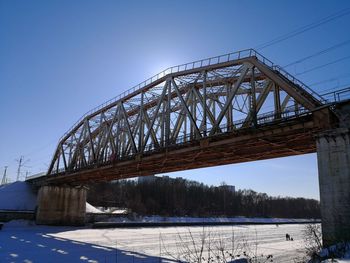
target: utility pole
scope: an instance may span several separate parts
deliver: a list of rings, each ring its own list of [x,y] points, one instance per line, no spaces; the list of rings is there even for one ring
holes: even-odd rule
[[[8,166],[5,166],[5,168],[1,183],[1,185],[3,185],[7,183],[7,180],[6,175]]]
[[[20,160],[19,158],[18,163],[17,176],[16,181],[19,181],[21,170],[22,165],[23,167],[23,156],[20,156]]]

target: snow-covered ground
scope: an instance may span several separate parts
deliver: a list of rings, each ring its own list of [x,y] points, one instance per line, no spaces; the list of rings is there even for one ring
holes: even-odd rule
[[[218,239],[223,240],[227,243],[227,247],[231,247],[233,233],[235,245],[238,250],[239,244],[249,244],[250,253],[258,255],[262,254],[267,255],[272,253],[274,262],[294,262],[294,259],[304,255],[304,246],[302,235],[303,225],[266,225],[252,226],[248,225],[234,226],[222,226],[206,228],[198,227],[141,228],[123,229],[97,229],[66,227],[59,227],[37,226],[32,223],[18,221],[6,223],[0,233],[0,262],[23,262],[27,263],[42,262],[87,262],[91,263],[118,262],[128,263],[175,262],[171,257],[177,257],[183,246],[191,246],[193,242],[188,238],[192,235],[198,247],[201,237],[210,233],[211,242]],[[294,241],[285,241],[286,232],[294,238]]]

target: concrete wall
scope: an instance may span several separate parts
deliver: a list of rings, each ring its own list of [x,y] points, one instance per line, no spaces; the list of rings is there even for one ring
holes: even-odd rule
[[[55,225],[66,225],[77,226],[85,224],[86,202],[86,188],[82,187],[56,186],[44,186],[40,188],[38,196],[38,207],[36,217],[36,224]]]
[[[339,128],[331,131],[325,132],[319,135],[317,139],[317,152],[319,176],[320,197],[322,224],[323,244],[325,247],[344,240],[350,240],[350,130],[346,128]]]

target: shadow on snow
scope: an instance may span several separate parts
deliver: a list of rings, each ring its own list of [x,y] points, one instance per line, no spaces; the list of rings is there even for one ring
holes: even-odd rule
[[[72,262],[91,263],[111,263],[109,262],[132,263],[175,262],[173,260],[147,255],[141,253],[123,250],[105,246],[56,237],[53,234],[66,231],[78,230],[80,228],[50,227],[43,226],[23,227],[6,227],[6,225],[0,232],[0,262],[4,262],[43,263],[49,262],[52,263],[68,263]]]

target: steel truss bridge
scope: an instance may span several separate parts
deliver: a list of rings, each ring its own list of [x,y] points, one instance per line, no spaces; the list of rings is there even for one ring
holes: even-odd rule
[[[316,152],[315,134],[333,125],[336,121],[336,115],[327,101],[284,70],[254,50],[250,49],[234,53],[193,62],[169,68],[84,115],[60,140],[45,179],[46,184],[75,183],[83,183],[91,181],[105,181],[196,168],[228,164]]]

